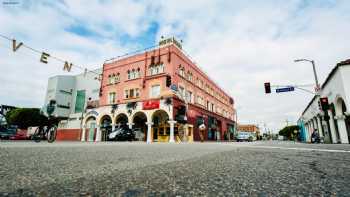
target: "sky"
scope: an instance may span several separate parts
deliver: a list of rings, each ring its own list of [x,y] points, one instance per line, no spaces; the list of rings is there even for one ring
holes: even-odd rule
[[[315,60],[319,81],[323,83],[331,69],[339,62],[350,58],[350,46],[349,42],[350,28],[350,0],[252,0],[248,1],[242,0],[185,0],[169,0],[165,1],[145,0],[117,0],[113,1],[103,0],[40,1],[28,0],[0,0],[0,33],[39,50],[89,69],[100,68],[105,60],[133,51],[155,45],[162,36],[168,37],[173,36],[183,41],[183,48],[214,81],[234,98],[239,122],[257,124],[275,132],[286,125],[295,123],[313,95],[300,90],[286,93],[273,93],[266,95],[264,91],[264,83],[269,81],[273,85],[295,85],[314,84],[314,79],[311,64],[307,62],[296,63],[292,60],[303,58]],[[0,104],[4,104],[25,107],[39,107],[43,105],[48,78],[55,75],[66,74],[77,74],[83,71],[74,67],[71,73],[64,72],[62,62],[50,58],[48,64],[39,63],[40,55],[22,48],[15,52],[11,52],[11,42],[0,37]],[[312,85],[308,89],[313,90]]]

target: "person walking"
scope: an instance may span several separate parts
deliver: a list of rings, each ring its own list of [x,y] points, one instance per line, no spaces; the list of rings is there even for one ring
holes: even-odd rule
[[[206,127],[204,124],[201,124],[199,127],[199,131],[200,141],[203,142],[204,142],[204,134]]]

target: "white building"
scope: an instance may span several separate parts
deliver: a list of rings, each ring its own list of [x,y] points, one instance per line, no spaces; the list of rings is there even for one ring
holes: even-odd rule
[[[324,136],[325,142],[334,143],[349,143],[350,133],[350,59],[345,61],[344,61],[337,64],[330,73],[321,87],[320,96],[314,96],[302,114],[300,118],[305,127],[306,141],[310,141],[311,134],[316,128],[319,132],[320,136]],[[320,97],[327,97],[329,104],[329,110],[325,112],[321,111],[319,105],[319,101]],[[327,115],[330,119],[328,121]]]
[[[77,75],[60,75],[49,78],[48,82],[47,91],[45,99],[45,107],[51,99],[56,101],[56,107],[53,116],[59,117],[63,120],[58,124],[59,130],[57,139],[76,140],[80,140],[80,134],[82,126],[82,122],[84,111],[92,105],[96,106],[98,103],[100,87],[100,82],[101,81],[97,80],[103,69],[98,69],[93,71]]]

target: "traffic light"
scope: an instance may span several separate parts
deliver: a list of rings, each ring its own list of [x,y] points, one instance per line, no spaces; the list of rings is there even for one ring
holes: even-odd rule
[[[329,108],[328,98],[327,97],[324,97],[320,98],[321,107],[323,111],[327,111]]]
[[[170,87],[172,82],[171,81],[171,76],[166,76],[166,87]]]
[[[266,82],[265,84],[264,82],[265,92],[267,94],[271,93],[271,89],[270,82]]]
[[[320,99],[318,102],[319,111],[320,110],[322,110],[321,101]]]

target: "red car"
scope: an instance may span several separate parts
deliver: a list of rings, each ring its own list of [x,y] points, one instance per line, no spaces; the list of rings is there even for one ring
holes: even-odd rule
[[[26,140],[27,139],[27,135],[26,131],[17,131],[15,135],[14,136],[10,136],[10,140]]]

